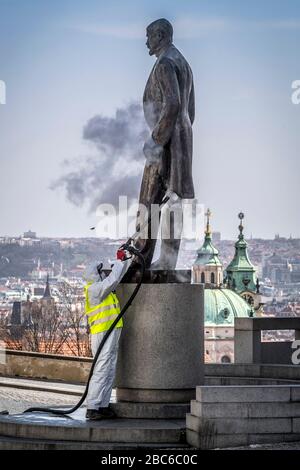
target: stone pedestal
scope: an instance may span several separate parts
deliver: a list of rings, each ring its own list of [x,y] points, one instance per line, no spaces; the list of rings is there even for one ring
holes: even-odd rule
[[[191,285],[190,282],[154,283],[150,279],[147,283],[142,285],[138,295],[124,317],[124,325],[120,341],[116,380],[115,384],[117,388],[117,400],[131,402],[182,403],[187,402],[195,397],[195,387],[204,383],[204,298],[202,285]],[[117,292],[121,305],[124,305],[134,289],[135,284],[125,283],[119,285]]]

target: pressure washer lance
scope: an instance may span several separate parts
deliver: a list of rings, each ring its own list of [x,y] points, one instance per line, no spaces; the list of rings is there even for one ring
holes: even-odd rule
[[[119,248],[126,250],[139,259],[142,269],[140,279],[129,299],[104,336],[93,359],[85,390],[78,403],[72,408],[63,410],[59,409],[35,407],[30,408],[24,411],[24,413],[37,412],[49,413],[60,416],[64,416],[72,414],[78,409],[79,409],[84,402],[87,396],[91,379],[99,356],[108,338],[119,321],[121,319],[132,303],[138,292],[141,286],[145,271],[145,261],[143,255],[132,245],[134,240],[143,229],[148,225],[151,220],[151,215],[148,220],[128,239],[126,243]],[[170,198],[167,195],[163,200],[159,208],[159,213]]]

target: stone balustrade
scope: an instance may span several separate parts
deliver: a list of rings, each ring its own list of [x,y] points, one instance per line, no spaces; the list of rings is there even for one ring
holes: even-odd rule
[[[261,342],[261,331],[288,330],[295,330],[295,340],[300,340],[300,318],[294,317],[279,318],[269,317],[261,317],[259,318],[235,318],[235,335],[234,340],[235,362],[242,364],[292,364],[292,358],[294,351],[293,346],[293,342],[289,341],[279,341]]]
[[[84,357],[67,356],[10,350],[5,350],[5,360],[0,365],[0,376],[20,377],[24,378],[43,379],[73,383],[85,383],[87,379],[92,359]],[[300,367],[291,365],[259,364],[205,364],[205,385],[251,385],[268,384],[272,385],[290,383],[300,383]],[[2,352],[0,348],[0,357]]]

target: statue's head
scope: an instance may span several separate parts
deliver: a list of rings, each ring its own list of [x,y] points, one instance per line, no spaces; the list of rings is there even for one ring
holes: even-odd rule
[[[158,55],[161,50],[168,46],[172,44],[173,36],[173,28],[171,24],[168,20],[164,19],[160,19],[151,23],[147,28],[146,32],[147,36],[147,40],[146,44],[149,50],[149,55]]]

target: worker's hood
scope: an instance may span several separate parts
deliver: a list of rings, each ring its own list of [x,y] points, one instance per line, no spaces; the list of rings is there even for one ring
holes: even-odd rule
[[[100,278],[97,268],[97,266],[101,263],[97,262],[94,262],[89,265],[88,265],[83,274],[83,278],[85,281],[86,282],[95,282],[99,280]]]

